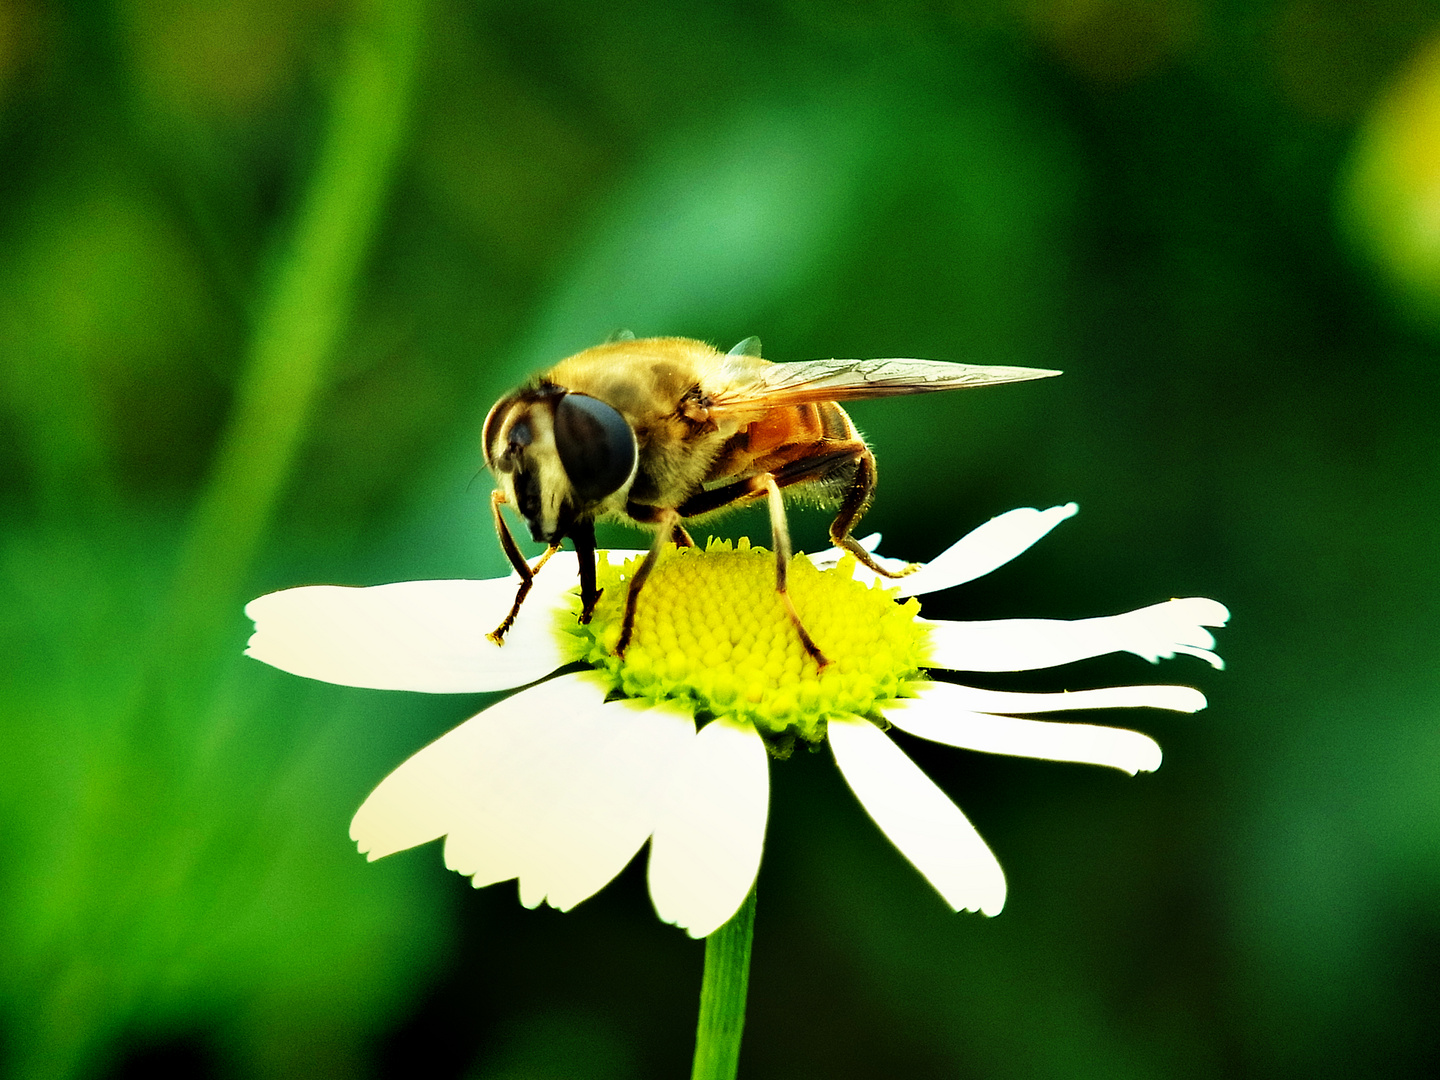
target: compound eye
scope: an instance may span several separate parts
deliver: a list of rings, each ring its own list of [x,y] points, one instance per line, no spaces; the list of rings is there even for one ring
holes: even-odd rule
[[[579,500],[583,503],[597,503],[620,488],[630,477],[636,467],[637,447],[634,432],[621,414],[611,406],[595,398],[580,393],[566,393],[555,407],[554,440],[564,469]]]

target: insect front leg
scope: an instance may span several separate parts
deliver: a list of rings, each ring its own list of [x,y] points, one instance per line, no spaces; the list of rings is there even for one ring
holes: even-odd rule
[[[905,576],[919,569],[919,564],[911,564],[898,571],[886,569],[850,535],[852,529],[868,507],[877,482],[877,468],[874,454],[862,444],[856,456],[855,474],[830,527],[829,534],[832,542],[836,547],[853,555],[860,563],[881,576],[893,579]]]
[[[528,565],[506,525],[500,507],[508,501],[503,491],[496,489],[491,496],[492,513],[501,545],[509,561],[521,579],[514,603],[505,619],[495,630],[487,634],[487,638],[498,646],[502,644],[504,636],[512,626],[533,583],[534,576],[558,549],[558,545],[551,544],[533,568]]]
[[[575,524],[569,531],[577,557],[581,587],[580,591],[582,610],[579,619],[580,624],[588,624],[603,591],[596,587],[596,545],[593,521],[583,521]]]

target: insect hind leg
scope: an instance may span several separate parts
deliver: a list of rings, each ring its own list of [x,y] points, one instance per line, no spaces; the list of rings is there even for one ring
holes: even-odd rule
[[[707,505],[696,507],[700,500],[690,500],[678,510],[653,510],[645,515],[657,530],[650,549],[629,583],[620,637],[616,647],[616,654],[623,656],[632,636],[638,597],[665,543],[672,539],[689,538],[680,522],[687,511],[701,512],[768,494],[772,529],[772,545],[776,558],[776,589],[805,650],[823,670],[829,661],[805,628],[788,592],[787,583],[791,546],[781,492],[781,482],[770,472],[728,486],[720,492],[722,501],[713,506]],[[644,510],[633,506],[631,516],[639,520]],[[708,492],[703,494],[707,502],[716,493]]]
[[[885,568],[849,534],[868,507],[874,492],[877,480],[877,468],[874,454],[866,447],[857,454],[854,477],[831,524],[829,532],[832,543],[838,548],[854,556],[861,565],[884,577],[893,579],[903,577],[919,569],[919,564],[911,564],[897,571]]]

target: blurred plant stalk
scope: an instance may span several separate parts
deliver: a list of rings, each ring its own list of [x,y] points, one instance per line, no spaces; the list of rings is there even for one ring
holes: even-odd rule
[[[218,638],[238,611],[245,577],[265,536],[353,309],[356,288],[388,197],[410,114],[427,0],[357,0],[323,140],[288,237],[278,244],[269,280],[264,285],[231,415],[191,521],[156,645],[182,662],[208,662],[222,645]]]
[[[258,288],[259,303],[231,413],[181,548],[168,598],[154,624],[146,656],[148,689],[128,710],[133,725],[108,752],[109,773],[88,783],[87,804],[124,808],[136,849],[130,862],[159,866],[203,897],[205,838],[177,846],[162,822],[190,820],[174,808],[185,805],[185,782],[200,783],[205,770],[188,758],[195,739],[181,734],[185,717],[216,692],[215,674],[228,653],[238,657],[243,584],[266,534],[350,319],[360,276],[376,235],[408,128],[425,21],[426,0],[356,0],[345,38],[321,143],[287,234],[277,239],[270,275]],[[106,1045],[156,993],[155,982],[135,973],[176,942],[146,929],[163,924],[146,885],[109,890],[101,906],[109,916],[66,944],[74,955],[36,994],[36,1026],[13,1039],[14,1076],[63,1077],[90,1074],[104,1058]],[[114,854],[112,832],[102,832],[80,861],[95,865]],[[114,971],[82,957],[89,950],[123,958]]]

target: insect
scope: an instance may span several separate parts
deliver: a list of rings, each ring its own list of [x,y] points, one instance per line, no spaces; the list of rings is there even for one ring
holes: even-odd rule
[[[786,587],[790,542],[781,492],[794,491],[837,511],[828,533],[833,543],[875,572],[892,579],[910,571],[887,571],[850,534],[870,503],[877,481],[876,459],[839,402],[1029,380],[1056,375],[1058,371],[1017,367],[984,367],[915,359],[825,360],[773,363],[761,358],[758,338],[747,338],[725,354],[700,341],[677,337],[638,339],[623,331],[608,342],[567,358],[494,404],[483,425],[485,463],[497,479],[491,507],[500,543],[521,581],[511,612],[489,637],[499,645],[518,613],[538,571],[568,536],[578,555],[583,624],[589,622],[597,602],[594,525],[597,520],[628,522],[654,529],[654,543],[630,580],[616,653],[623,655],[632,634],[637,599],[665,543],[694,546],[683,523],[764,498],[769,504],[777,590],[807,652],[823,667],[827,659],[802,625]],[[506,503],[518,510],[534,540],[549,546],[532,569],[518,548],[500,510]]]

